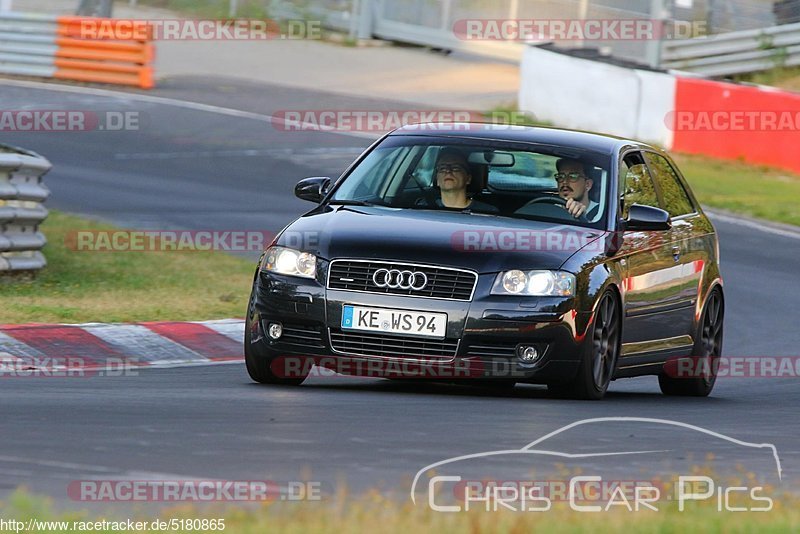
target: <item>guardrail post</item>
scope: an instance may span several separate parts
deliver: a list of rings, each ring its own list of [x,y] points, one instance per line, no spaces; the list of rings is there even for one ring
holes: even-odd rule
[[[659,34],[648,41],[646,45],[646,61],[649,66],[655,68],[659,68],[661,64],[661,53],[663,44],[665,27],[669,14],[665,9],[664,0],[651,0],[650,16],[651,22]]]
[[[360,38],[359,34],[359,30],[361,22],[360,17],[362,0],[352,0],[349,13],[348,14],[349,28],[348,35],[350,39],[356,39]]]
[[[452,0],[443,0],[441,8],[441,29],[446,32],[453,29],[450,22],[452,4]]]
[[[372,38],[373,32],[373,19],[375,11],[373,4],[374,0],[355,0],[354,5],[354,9],[357,9],[357,13],[358,23],[356,35],[359,40],[367,40]]]
[[[49,195],[49,191],[42,183],[42,176],[50,170],[51,164],[44,158],[35,153],[5,145],[0,145],[0,273],[30,273],[41,269],[47,264],[41,250],[46,243],[45,237],[39,230],[39,226],[49,214],[42,204]]]
[[[81,0],[78,8],[76,12],[77,15],[109,18],[112,16],[113,6],[112,0]]]
[[[578,7],[577,19],[581,21],[585,21],[588,17],[588,9],[589,5],[588,0],[580,0]],[[576,44],[582,48],[586,46],[586,40],[581,40]]]

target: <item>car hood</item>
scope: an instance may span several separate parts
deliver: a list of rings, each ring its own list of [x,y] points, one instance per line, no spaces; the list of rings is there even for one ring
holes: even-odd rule
[[[378,207],[333,206],[319,208],[299,218],[281,233],[277,244],[311,252],[324,259],[378,259],[466,268],[482,273],[489,273],[512,269],[557,269],[579,249],[603,235],[601,231],[560,224],[440,210],[421,210]]]

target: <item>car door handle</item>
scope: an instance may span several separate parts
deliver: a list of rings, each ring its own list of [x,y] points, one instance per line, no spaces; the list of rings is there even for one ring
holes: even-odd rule
[[[672,253],[674,261],[677,262],[680,260],[681,252],[681,250],[679,246],[673,246],[672,249]]]

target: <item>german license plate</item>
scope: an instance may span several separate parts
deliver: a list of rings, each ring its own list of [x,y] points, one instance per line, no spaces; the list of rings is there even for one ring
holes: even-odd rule
[[[416,311],[343,305],[341,329],[391,333],[438,338],[442,339],[446,336],[447,313],[433,313]]]

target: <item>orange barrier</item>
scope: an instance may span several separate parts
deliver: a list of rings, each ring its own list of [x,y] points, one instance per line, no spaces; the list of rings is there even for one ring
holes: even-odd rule
[[[56,42],[58,48],[55,54],[55,70],[54,78],[135,86],[145,89],[154,88],[154,75],[153,71],[154,53],[152,28],[145,22],[137,21],[135,25],[130,21],[84,17],[69,17],[57,17],[57,35]]]
[[[672,151],[706,155],[722,159],[741,160],[751,163],[764,164],[800,172],[800,158],[797,153],[800,146],[800,95],[783,91],[679,76],[676,85],[674,115],[671,119],[674,131]]]

